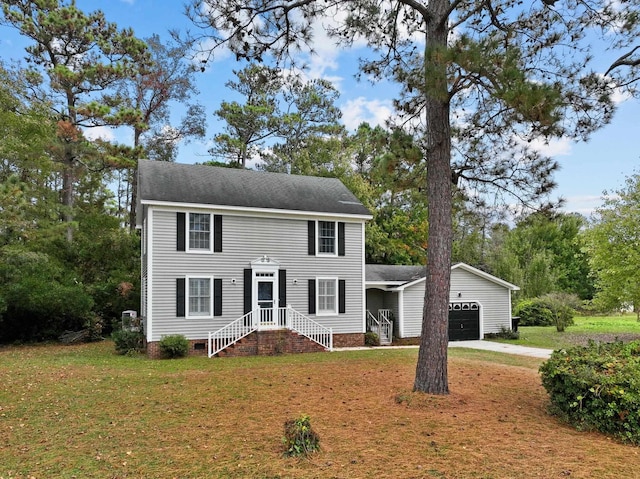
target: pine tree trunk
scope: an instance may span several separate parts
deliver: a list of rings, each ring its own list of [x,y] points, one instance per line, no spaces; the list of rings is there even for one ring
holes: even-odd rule
[[[446,65],[438,53],[433,53],[433,48],[446,48],[447,32],[447,22],[443,19],[449,4],[446,0],[430,0],[428,5],[431,14],[427,21],[427,52],[425,56],[426,98],[427,184],[428,210],[428,231],[427,268],[421,339],[414,387],[414,391],[443,395],[448,393],[447,351],[448,343],[448,316],[452,239],[452,209],[450,160],[451,156],[451,137]]]
[[[129,210],[129,228],[131,232],[135,232],[137,220],[136,216],[137,196],[138,192],[137,177],[137,163],[136,166],[128,170],[129,177],[129,181],[131,192]]]
[[[136,152],[135,162],[135,166],[129,169],[128,168],[129,182],[131,190],[131,197],[129,207],[129,228],[131,232],[135,231],[137,220],[136,215],[138,188],[137,180],[138,172],[138,163],[139,157]],[[136,126],[134,129],[134,148],[137,150],[140,145],[140,138],[143,132],[142,129]],[[147,123],[149,120],[148,116],[144,118]]]
[[[63,208],[62,215],[62,221],[67,225],[66,230],[66,239],[69,243],[73,242],[74,231],[72,223],[74,219],[74,214],[73,214],[75,194],[74,195],[75,179],[75,164],[72,147],[69,145],[65,145],[64,159],[63,163],[62,180],[62,196],[61,200]]]

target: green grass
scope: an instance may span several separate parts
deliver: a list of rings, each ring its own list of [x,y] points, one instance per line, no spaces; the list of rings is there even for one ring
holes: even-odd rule
[[[151,360],[142,355],[133,357],[115,355],[112,341],[75,346],[41,345],[0,347],[0,479],[48,478],[261,478],[265,479],[306,478],[327,479],[446,476],[462,479],[529,477],[558,477],[571,463],[574,477],[635,478],[636,468],[625,460],[634,450],[592,434],[578,435],[545,413],[546,395],[541,389],[537,370],[543,360],[492,352],[461,349],[449,350],[449,379],[451,395],[441,397],[412,393],[418,348],[361,350],[311,354],[214,359],[191,357],[178,360]],[[321,435],[321,452],[305,461],[283,457],[282,442],[284,421],[309,413],[314,429]],[[611,467],[603,466],[591,453],[606,446]],[[500,447],[486,440],[495,437]]]
[[[235,358],[225,360],[190,357],[177,360],[151,360],[142,355],[132,357],[115,355],[112,341],[76,346],[42,345],[0,347],[0,478],[58,477],[261,477],[261,463],[281,461],[279,448],[283,411],[295,416],[299,407],[317,408],[307,395],[312,388],[319,388],[320,405],[338,396],[340,406],[357,399],[363,394],[346,394],[341,391],[346,385],[364,383],[370,374],[385,371],[384,378],[395,378],[398,371],[414,371],[417,355],[417,349],[366,350],[345,352]],[[510,364],[536,370],[540,363],[534,360],[487,352],[451,351],[452,358]],[[223,470],[250,462],[253,470],[227,475]],[[277,413],[265,411],[265,407],[276,408]],[[259,428],[270,427],[268,436]],[[264,441],[255,445],[256,437]]]
[[[555,326],[541,327],[519,327],[520,339],[516,340],[506,340],[500,339],[496,341],[514,344],[552,349],[559,349],[566,348],[580,344],[584,344],[590,339],[607,342],[613,341],[617,338],[625,340],[640,339],[640,325],[635,314],[600,317],[574,317],[575,324],[568,327],[564,333],[557,332]]]

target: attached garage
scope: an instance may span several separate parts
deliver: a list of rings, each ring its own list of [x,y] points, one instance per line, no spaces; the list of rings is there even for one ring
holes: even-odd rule
[[[520,288],[501,279],[463,263],[452,265],[451,274],[449,317],[449,337],[451,341],[482,339],[486,333],[498,332],[503,328],[511,329],[511,292]],[[421,332],[425,285],[425,268],[420,266],[382,265],[366,265],[367,310],[373,315],[377,315],[379,308],[384,308],[393,312],[394,322],[394,337],[402,339],[420,338]]]
[[[480,339],[480,305],[474,302],[470,302],[462,303],[458,302],[449,304],[449,341],[476,340]]]

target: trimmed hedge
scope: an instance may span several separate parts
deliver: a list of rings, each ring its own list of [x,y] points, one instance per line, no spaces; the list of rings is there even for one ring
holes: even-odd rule
[[[596,430],[633,444],[640,445],[640,340],[628,343],[617,342],[600,344],[591,341],[588,346],[580,346],[564,350],[554,351],[549,360],[540,367],[543,385],[549,394],[551,402],[550,411],[559,416],[580,430]]]

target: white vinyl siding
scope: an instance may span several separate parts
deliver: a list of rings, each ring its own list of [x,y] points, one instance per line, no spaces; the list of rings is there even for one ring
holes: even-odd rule
[[[334,315],[338,314],[338,278],[316,278],[317,297],[316,302],[318,315]]]
[[[194,252],[192,251],[212,252],[211,236],[212,230],[211,214],[206,213],[188,213],[188,250]]]
[[[421,335],[422,321],[425,293],[425,282],[421,281],[404,289],[402,295],[402,299],[403,303],[402,308],[403,320],[402,337],[418,337]]]
[[[207,337],[208,332],[216,330],[244,315],[244,287],[243,270],[251,268],[251,262],[265,255],[279,263],[281,269],[286,271],[287,303],[307,316],[308,310],[308,280],[319,278],[337,278],[345,281],[346,313],[326,316],[310,314],[311,318],[332,329],[334,334],[351,333],[363,333],[364,302],[363,279],[363,239],[364,221],[359,219],[351,221],[345,220],[345,256],[309,256],[308,251],[308,220],[319,220],[311,216],[261,216],[210,209],[202,211],[208,214],[222,214],[224,222],[222,241],[222,252],[214,255],[196,255],[176,250],[176,209],[151,206],[153,221],[149,223],[154,275],[149,278],[148,291],[153,293],[148,302],[153,324],[150,341],[156,341],[167,334],[183,334],[189,339],[202,339]],[[214,277],[222,280],[222,315],[208,318],[176,318],[176,278],[187,277]],[[333,217],[325,220],[335,222]]]
[[[511,328],[511,306],[509,289],[488,279],[460,268],[452,269],[451,275],[450,302],[454,303],[461,302],[474,302],[480,304],[480,328],[481,338],[486,333],[499,332],[502,327]],[[402,303],[402,337],[419,337],[421,334],[425,287],[424,281],[419,281],[403,290]]]

